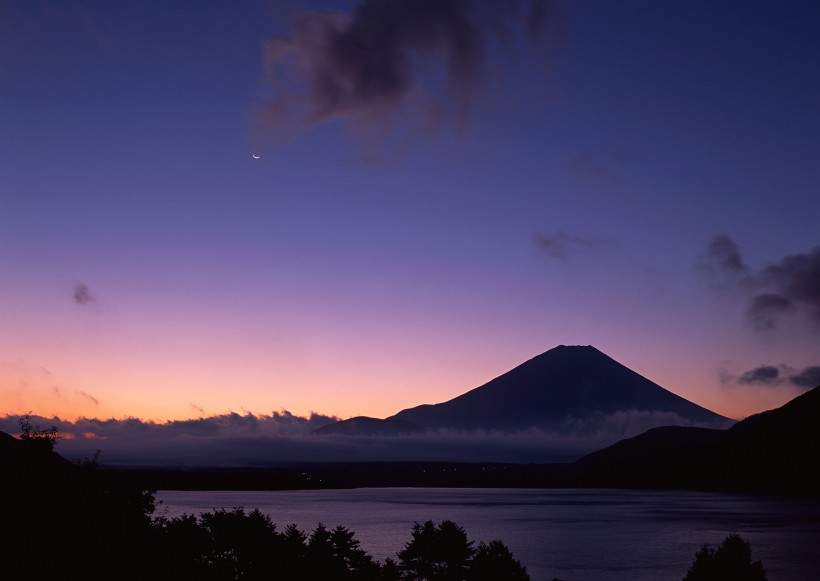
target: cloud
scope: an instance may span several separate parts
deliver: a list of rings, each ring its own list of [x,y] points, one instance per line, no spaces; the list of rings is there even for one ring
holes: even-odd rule
[[[83,306],[94,304],[98,301],[96,298],[90,291],[86,284],[79,282],[74,285],[73,292],[73,298],[76,304]]]
[[[805,368],[801,371],[791,376],[790,380],[795,386],[803,388],[812,388],[820,386],[820,366],[811,366]]]
[[[207,418],[165,422],[152,422],[132,418],[101,420],[82,418],[70,423],[56,418],[31,418],[37,423],[56,426],[65,437],[59,444],[58,452],[71,460],[92,457],[98,448],[102,450],[101,462],[107,465],[200,467],[205,466],[268,466],[289,462],[332,461],[369,461],[388,460],[541,462],[568,461],[654,427],[665,425],[692,425],[675,414],[629,410],[608,415],[599,414],[583,418],[568,418],[550,425],[511,432],[488,430],[464,431],[447,429],[392,436],[314,434],[316,429],[339,419],[314,413],[307,417],[296,416],[286,411],[263,415],[229,413]],[[19,432],[18,416],[0,417],[0,430],[10,433]]]
[[[799,321],[808,321],[813,331],[820,331],[820,245],[807,252],[789,255],[763,268],[756,270],[750,268],[745,262],[739,247],[730,236],[721,234],[714,237],[708,246],[700,266],[704,270],[729,281],[728,287],[748,294],[745,316],[754,329],[766,332],[776,330],[789,318]]]
[[[744,372],[739,376],[735,376],[725,370],[721,370],[721,382],[725,385],[735,384],[749,386],[762,386],[767,387],[790,386],[803,390],[813,388],[820,385],[820,366],[809,366],[799,370],[785,364],[774,365],[764,364]]]
[[[95,397],[82,390],[76,389],[75,392],[82,397],[95,405],[99,405],[99,400]]]
[[[771,293],[767,293],[758,295],[752,298],[747,307],[746,312],[747,318],[755,329],[763,331],[776,329],[783,316],[788,313],[794,311],[794,304],[788,299],[780,295]]]
[[[727,274],[733,276],[745,274],[749,270],[743,259],[740,249],[733,239],[724,234],[719,234],[714,237],[707,247],[705,255],[705,266],[717,273],[722,274]]]
[[[820,245],[806,253],[796,254],[784,257],[778,262],[763,269],[756,277],[759,284],[767,285],[776,291],[769,295],[769,301],[777,299],[782,307],[771,317],[775,319],[782,313],[797,307],[808,314],[820,330]]]
[[[428,127],[454,122],[462,128],[466,125],[475,94],[482,88],[489,51],[495,45],[508,45],[516,32],[530,40],[537,39],[544,30],[554,29],[553,21],[558,19],[553,3],[540,0],[509,0],[501,2],[475,2],[467,0],[358,0],[350,15],[328,10],[306,12],[295,18],[290,38],[269,39],[265,46],[264,57],[273,97],[262,113],[262,121],[278,133],[299,134],[333,118],[354,119],[389,133],[400,114],[420,105]]]
[[[769,385],[781,383],[783,379],[780,372],[780,368],[769,365],[763,365],[746,372],[740,376],[737,383],[744,384],[762,384]]]
[[[549,235],[540,234],[536,236],[535,241],[536,245],[545,253],[552,258],[567,261],[575,250],[581,250],[588,251],[613,246],[617,244],[615,240],[588,238],[568,234],[562,231],[558,231]]]

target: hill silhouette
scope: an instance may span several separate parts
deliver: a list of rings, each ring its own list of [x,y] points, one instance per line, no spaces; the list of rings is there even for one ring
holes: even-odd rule
[[[820,490],[820,409],[820,385],[779,408],[751,416],[726,430],[710,430],[687,427],[669,427],[657,428],[588,455],[575,464],[578,484],[586,485],[633,487],[678,487],[816,496]]]
[[[401,411],[387,420],[399,420],[427,429],[491,430],[512,431],[535,427],[552,427],[568,420],[592,420],[620,412],[641,412],[665,415],[665,423],[723,426],[732,421],[676,395],[633,371],[591,346],[565,346],[561,345],[533,358],[487,383],[449,401],[432,405],[422,405]]]
[[[54,452],[47,446],[39,445],[41,442],[20,440],[4,432],[0,432],[0,463],[4,468],[7,474],[27,474],[32,477],[43,479],[63,479],[78,470],[78,466]],[[12,486],[16,482],[8,482],[5,484]]]
[[[313,433],[323,435],[337,434],[381,436],[407,435],[422,432],[423,429],[409,422],[397,419],[381,419],[364,416],[359,416],[337,422],[315,429]]]
[[[138,579],[151,578],[141,570],[143,544],[147,539],[150,515],[154,508],[153,495],[132,485],[124,479],[115,480],[94,470],[94,460],[81,464],[71,463],[52,450],[54,443],[38,437],[17,439],[0,431],[0,465],[5,471],[0,483],[0,506],[2,510],[5,535],[1,558],[4,577],[11,579],[65,577],[68,571],[72,579],[102,579],[107,578]]]

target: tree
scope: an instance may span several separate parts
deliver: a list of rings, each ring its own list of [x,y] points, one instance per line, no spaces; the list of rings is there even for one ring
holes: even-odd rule
[[[469,562],[474,553],[473,543],[468,540],[463,528],[446,519],[436,526],[433,521],[428,521],[423,524],[415,523],[412,530],[412,539],[398,555],[406,578],[411,581],[461,581],[467,578]]]
[[[381,567],[379,574],[379,581],[401,581],[402,577],[401,567],[391,558],[386,558],[384,563]]]
[[[307,552],[307,535],[294,524],[290,524],[284,530],[282,534],[282,549],[278,561],[277,570],[280,574],[280,579],[298,579],[303,574]]]
[[[496,581],[502,579],[506,581],[529,581],[529,576],[525,569],[518,560],[514,559],[513,554],[505,544],[499,540],[494,540],[487,544],[481,541],[470,563],[468,581]]]
[[[272,557],[277,552],[279,535],[276,531],[276,526],[268,516],[255,509],[247,513],[241,507],[228,511],[221,509],[201,514],[201,525],[209,534],[210,548],[204,557],[205,562],[217,575],[232,578],[259,579],[264,577],[273,567]]]
[[[717,550],[705,545],[696,553],[695,560],[683,581],[766,581],[767,579],[761,560],[753,561],[750,544],[744,540],[737,534],[733,533],[727,536]]]
[[[379,568],[370,555],[360,548],[360,542],[354,537],[354,533],[345,527],[339,525],[331,532],[330,537],[334,558],[343,568],[345,575],[341,578],[350,579],[377,579]]]
[[[20,440],[49,451],[53,451],[57,443],[61,436],[56,426],[52,425],[51,427],[46,429],[32,423],[31,411],[22,416],[19,420],[21,431]]]
[[[334,558],[333,549],[330,532],[323,523],[318,523],[308,539],[307,548],[307,559],[305,565],[306,579],[319,581],[326,579],[338,579],[343,572],[343,568],[338,561]]]

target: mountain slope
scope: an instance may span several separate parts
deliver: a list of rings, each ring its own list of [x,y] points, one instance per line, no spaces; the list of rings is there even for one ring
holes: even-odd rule
[[[359,416],[343,420],[316,429],[312,433],[320,435],[353,435],[376,436],[394,436],[418,433],[424,431],[417,426],[401,420],[391,419],[380,419],[363,416]]]
[[[535,427],[554,427],[569,420],[598,420],[615,413],[642,412],[659,415],[658,423],[710,425],[725,425],[729,420],[668,391],[617,362],[592,346],[557,346],[483,385],[444,403],[419,406],[401,411],[388,419],[399,420],[428,429],[491,430],[513,431]]]
[[[781,407],[749,417],[726,430],[701,430],[694,428],[658,428],[581,458],[575,465],[579,483],[597,486],[654,487],[676,487],[807,495],[820,495],[820,409],[820,385]]]

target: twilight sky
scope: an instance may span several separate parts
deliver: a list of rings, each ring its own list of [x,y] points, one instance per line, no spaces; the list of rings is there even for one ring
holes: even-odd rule
[[[442,0],[140,2],[7,0],[0,5],[0,412],[97,418],[186,419],[236,412],[388,416],[409,406],[448,400],[559,344],[589,344],[679,395],[734,418],[774,407],[820,381],[820,4],[812,2],[604,0],[537,4]]]

